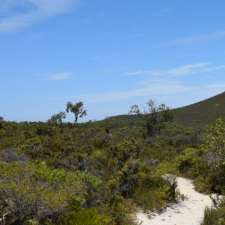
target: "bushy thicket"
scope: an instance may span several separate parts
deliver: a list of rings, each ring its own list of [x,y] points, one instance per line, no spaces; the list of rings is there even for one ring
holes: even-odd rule
[[[195,179],[196,187],[201,191],[213,193],[225,194],[225,132],[225,119],[219,118],[213,124],[209,126],[203,137],[202,144],[197,147],[199,148],[188,148],[183,151],[176,159],[175,166],[179,173]]]
[[[172,158],[186,146],[192,146],[192,132],[177,126],[168,121],[159,121],[157,132],[153,135],[148,132],[147,121],[139,124],[123,125],[107,121],[93,122],[83,124],[49,123],[17,123],[0,121],[0,215],[7,225],[16,224],[21,225],[25,224],[60,225],[130,225],[135,224],[134,213],[138,206],[147,210],[155,210],[166,206],[168,202],[177,200],[174,194],[174,186],[163,179],[160,174],[156,174],[156,169],[161,162]]]
[[[174,162],[169,164],[178,173],[184,176],[190,177],[194,179],[196,187],[199,191],[210,193],[215,193],[224,196],[225,194],[225,119],[219,118],[211,125],[207,129],[203,136],[202,143],[196,148],[187,148],[178,156]],[[223,200],[218,203],[216,203],[215,207],[206,209],[204,221],[201,225],[221,225],[225,224],[225,205]]]
[[[221,200],[214,208],[207,208],[205,211],[204,219],[202,225],[225,225],[225,200]]]
[[[225,123],[224,119],[219,119],[204,132],[200,130],[182,127],[172,122],[172,118],[168,109],[164,107],[144,117],[140,114],[134,116],[134,120],[129,123],[119,123],[115,120],[108,120],[97,122],[90,122],[83,124],[57,123],[16,123],[0,120],[0,215],[7,225],[21,225],[25,224],[48,225],[128,225],[135,224],[134,212],[139,208],[147,210],[155,210],[165,207],[170,201],[176,201],[175,185],[162,178],[164,174],[173,173],[193,178],[197,187],[200,191],[224,194],[225,186]],[[206,221],[208,217],[215,218],[211,214],[218,218],[223,218],[224,205],[220,205],[217,209],[206,211]],[[205,221],[204,225],[208,225]]]

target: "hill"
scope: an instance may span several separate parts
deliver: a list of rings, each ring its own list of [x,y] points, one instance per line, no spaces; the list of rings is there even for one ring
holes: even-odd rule
[[[225,92],[223,93],[210,98],[191,105],[175,109],[173,109],[175,120],[178,124],[185,125],[193,127],[201,127],[206,125],[216,120],[218,117],[223,116],[225,117]],[[105,120],[109,123],[113,124],[114,126],[119,125],[117,126],[124,124],[128,125],[133,124],[138,124],[143,122],[145,116],[143,115],[139,116],[127,115],[121,115],[119,116],[111,117]]]
[[[195,126],[199,126],[206,125],[212,122],[217,118],[221,116],[225,116],[225,92],[221,94],[220,94],[208,99],[199,102],[185,107],[179,108],[174,110],[175,116],[175,120],[179,123],[186,125]]]

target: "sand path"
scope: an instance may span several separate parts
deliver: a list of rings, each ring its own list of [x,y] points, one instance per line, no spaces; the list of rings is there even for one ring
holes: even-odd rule
[[[151,218],[147,215],[142,212],[137,213],[137,217],[138,221],[141,225],[201,225],[203,219],[204,213],[205,208],[212,206],[212,202],[209,196],[199,193],[195,190],[192,181],[187,179],[178,177],[177,180],[178,188],[179,192],[187,198],[185,200],[166,209],[166,211],[159,215],[156,215]]]

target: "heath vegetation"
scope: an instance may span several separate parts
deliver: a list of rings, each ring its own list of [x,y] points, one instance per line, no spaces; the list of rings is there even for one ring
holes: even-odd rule
[[[116,117],[97,122],[78,123],[78,120],[87,114],[83,102],[73,104],[69,102],[66,107],[66,112],[61,112],[52,116],[47,122],[28,122],[18,123],[5,121],[2,117],[0,122],[0,223],[7,225],[25,225],[29,224],[46,225],[135,225],[134,213],[139,209],[156,211],[166,207],[168,203],[177,202],[176,182],[169,182],[161,176],[170,172],[194,179],[197,189],[203,192],[225,195],[225,121],[222,117],[206,128],[197,129],[179,124],[176,120],[176,114],[164,105],[156,105],[152,100],[147,103],[147,110],[142,111],[138,105],[131,106],[130,116]],[[224,202],[220,201],[214,209],[207,209],[203,225],[225,225]],[[75,118],[74,123],[63,122],[67,113],[73,113]]]

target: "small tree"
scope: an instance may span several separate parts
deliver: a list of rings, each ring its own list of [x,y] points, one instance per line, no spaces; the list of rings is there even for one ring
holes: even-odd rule
[[[174,117],[172,112],[169,107],[168,107],[164,104],[158,105],[157,106],[153,100],[149,100],[146,104],[147,104],[147,112],[146,110],[142,111],[140,110],[138,105],[135,105],[131,106],[131,108],[129,114],[138,115],[146,115],[142,118],[145,118],[146,122],[146,124],[147,134],[150,136],[154,136],[158,134],[160,134],[161,129],[163,129],[168,122],[172,122]]]
[[[53,115],[48,121],[49,123],[58,124],[59,125],[63,123],[63,119],[67,118],[66,117],[66,116],[65,112],[60,112],[60,113]]]
[[[153,136],[159,134],[162,128],[164,128],[166,123],[174,121],[173,120],[173,114],[171,110],[164,104],[159,105],[157,106],[152,99],[147,104],[148,108],[148,112],[146,118],[147,118],[146,123],[146,124],[148,135]]]
[[[154,135],[159,133],[159,124],[160,126],[159,119],[160,121],[159,116],[159,112],[157,111],[159,111],[153,100],[149,100],[151,101],[147,102],[148,109],[146,117],[146,124],[147,132],[149,136],[154,136]]]
[[[225,172],[224,174],[225,168],[225,119],[223,118],[219,118],[209,127],[205,136],[205,139],[202,147],[206,152],[206,154],[205,154],[207,162],[209,166],[209,170],[207,173],[207,178],[209,186],[212,192],[221,194],[224,193],[225,181]]]
[[[174,119],[174,115],[170,108],[164,104],[160,104],[162,105],[159,105],[158,110],[160,112],[161,116],[161,121],[164,122],[172,122]]]
[[[82,102],[78,102],[74,104],[70,102],[67,103],[66,112],[68,113],[70,112],[74,114],[75,118],[75,123],[77,123],[79,118],[81,118],[87,115],[87,111],[84,108],[84,103]]]
[[[4,119],[1,115],[0,117],[0,122],[3,121],[4,121]]]
[[[204,147],[208,150],[214,151],[214,152],[218,154],[223,158],[225,159],[225,119],[223,118],[218,118],[215,123],[210,126],[207,131],[207,133],[205,137],[205,145]]]
[[[131,106],[129,113],[129,114],[134,115],[139,115],[141,112],[138,105],[135,105]]]

